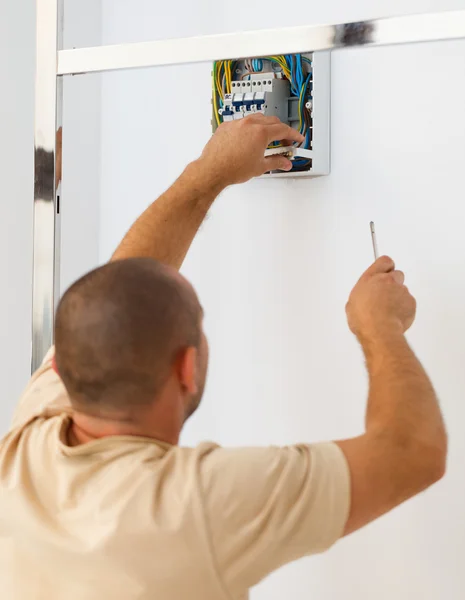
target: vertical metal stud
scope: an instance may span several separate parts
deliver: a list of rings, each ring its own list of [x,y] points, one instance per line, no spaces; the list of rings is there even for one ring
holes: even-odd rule
[[[34,159],[35,163],[34,202],[33,284],[32,347],[32,371],[36,371],[53,341],[53,326],[55,305],[59,294],[60,224],[59,201],[61,175],[61,137],[63,90],[61,77],[57,77],[57,67],[58,51],[62,49],[63,31],[63,0],[36,0],[37,20],[35,123],[35,146]]]

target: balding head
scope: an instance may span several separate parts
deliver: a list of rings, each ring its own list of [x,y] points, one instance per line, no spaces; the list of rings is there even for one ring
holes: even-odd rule
[[[193,289],[177,272],[151,259],[140,258],[112,262],[87,274],[68,289],[58,306],[55,331],[57,368],[73,403],[89,411],[124,410],[154,402],[169,377],[178,354],[189,347],[199,347],[202,335],[201,325],[202,311]]]

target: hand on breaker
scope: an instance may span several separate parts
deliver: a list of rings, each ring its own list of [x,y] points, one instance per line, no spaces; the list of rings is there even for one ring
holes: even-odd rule
[[[279,140],[285,141],[285,145],[304,141],[304,137],[296,130],[284,124],[276,117],[266,117],[260,114],[255,114],[243,119],[221,124],[204,150],[199,163],[207,167],[208,171],[220,187],[241,183],[272,170],[280,170],[289,171],[292,167],[291,161],[282,156],[264,157],[265,151],[271,142]]]
[[[402,334],[409,329],[415,319],[416,302],[404,284],[404,274],[400,271],[395,269],[395,264],[391,258],[384,256],[376,261],[362,276],[355,286],[350,296],[346,309],[349,325],[353,333],[360,339],[369,339],[385,334]]]

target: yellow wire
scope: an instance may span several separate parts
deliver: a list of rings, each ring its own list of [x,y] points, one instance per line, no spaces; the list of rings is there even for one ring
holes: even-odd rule
[[[227,72],[226,93],[230,94],[231,93],[232,85],[232,73],[231,71],[232,61],[227,61]]]
[[[217,96],[216,92],[214,92],[213,97],[214,107],[215,117],[218,127],[220,124],[220,117],[218,111]]]
[[[231,82],[232,82],[231,65],[232,61],[218,61],[214,63],[214,67],[212,77],[213,105],[214,105],[215,119],[218,126],[222,123],[218,111],[218,96],[224,99],[225,93],[231,93],[230,91],[232,87]],[[221,78],[221,72],[223,69],[223,74]]]
[[[279,65],[282,69],[286,77],[290,80],[291,78],[290,71],[288,68],[287,64],[283,55],[277,55],[275,56],[271,56],[270,58],[275,60]]]
[[[218,126],[221,122],[218,112],[218,97],[224,100],[225,94],[230,94],[232,89],[232,60],[226,61],[217,61],[215,64],[216,67],[213,74],[213,97],[215,112],[215,116]],[[283,71],[283,73],[288,80],[291,80],[291,73],[288,67],[285,57],[282,55],[274,55],[269,57],[264,57],[275,61]],[[303,90],[302,88],[299,100],[299,106],[298,108],[299,114],[300,130],[302,127],[302,118],[301,103]],[[221,77],[221,72],[223,69],[223,74]]]
[[[219,73],[221,69],[221,61],[218,61],[217,63],[217,67],[215,75],[215,79],[216,89],[219,94]]]
[[[218,127],[220,124],[220,117],[218,111],[217,94],[216,83],[215,78],[216,80],[217,70],[217,63],[215,63],[212,75],[212,84],[213,98],[213,102],[215,118]]]
[[[216,93],[218,93],[217,79],[218,67],[218,63],[215,63],[214,65],[213,78],[213,88]]]
[[[221,88],[220,74],[223,63],[223,61],[218,61],[217,65],[216,78],[216,82],[217,90],[221,97],[222,97]]]

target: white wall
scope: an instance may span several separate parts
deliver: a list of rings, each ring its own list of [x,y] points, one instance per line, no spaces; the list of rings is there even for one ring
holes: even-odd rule
[[[1,183],[0,216],[0,257],[2,288],[0,295],[0,376],[2,383],[2,390],[0,406],[0,428],[5,429],[15,402],[30,372],[32,251],[33,146],[32,142],[33,122],[35,6],[34,0],[26,0],[22,3],[0,0],[0,179]]]
[[[409,337],[432,377],[440,395],[451,438],[449,473],[441,484],[337,546],[326,555],[301,561],[272,576],[253,592],[252,599],[385,600],[458,600],[464,597],[465,506],[465,438],[463,434],[465,382],[465,258],[463,168],[465,157],[465,42],[457,42],[333,53],[332,175],[315,181],[258,180],[227,192],[218,200],[195,242],[183,271],[195,284],[207,313],[206,326],[213,352],[208,387],[203,407],[188,425],[183,441],[190,444],[206,438],[228,445],[285,443],[340,438],[361,432],[366,394],[366,381],[361,354],[345,323],[344,305],[353,283],[372,258],[368,222],[376,220],[381,251],[395,256],[419,302],[418,320]],[[103,80],[102,103],[101,259],[106,260],[133,219],[171,182],[187,161],[196,156],[209,136],[210,102],[210,64],[106,75]],[[167,3],[162,10],[149,0],[103,0],[103,42],[107,43],[308,23],[327,22],[419,11],[465,8],[465,1],[400,1],[314,2],[295,0],[290,11],[276,0],[248,2],[243,11],[233,11],[227,2]]]
[[[34,84],[35,70],[35,0],[0,0],[0,257],[2,289],[0,295],[0,378],[2,382],[0,409],[0,432],[6,429],[18,397],[30,376],[31,350],[32,245]],[[99,119],[100,101],[97,79],[77,79],[66,81],[65,90],[64,148],[65,172],[63,206],[63,229],[62,281],[65,285],[98,261],[98,218],[99,142],[100,138]],[[100,4],[94,0],[82,0],[78,3],[66,0],[66,26],[65,43],[69,46],[99,43],[101,33]]]
[[[99,242],[100,156],[101,82],[99,74],[85,77],[67,77],[64,81],[63,142],[63,175],[61,208],[62,224],[61,287],[63,291],[77,278],[98,264]],[[100,0],[65,0],[65,25],[64,48],[100,45],[102,32],[102,6]]]

